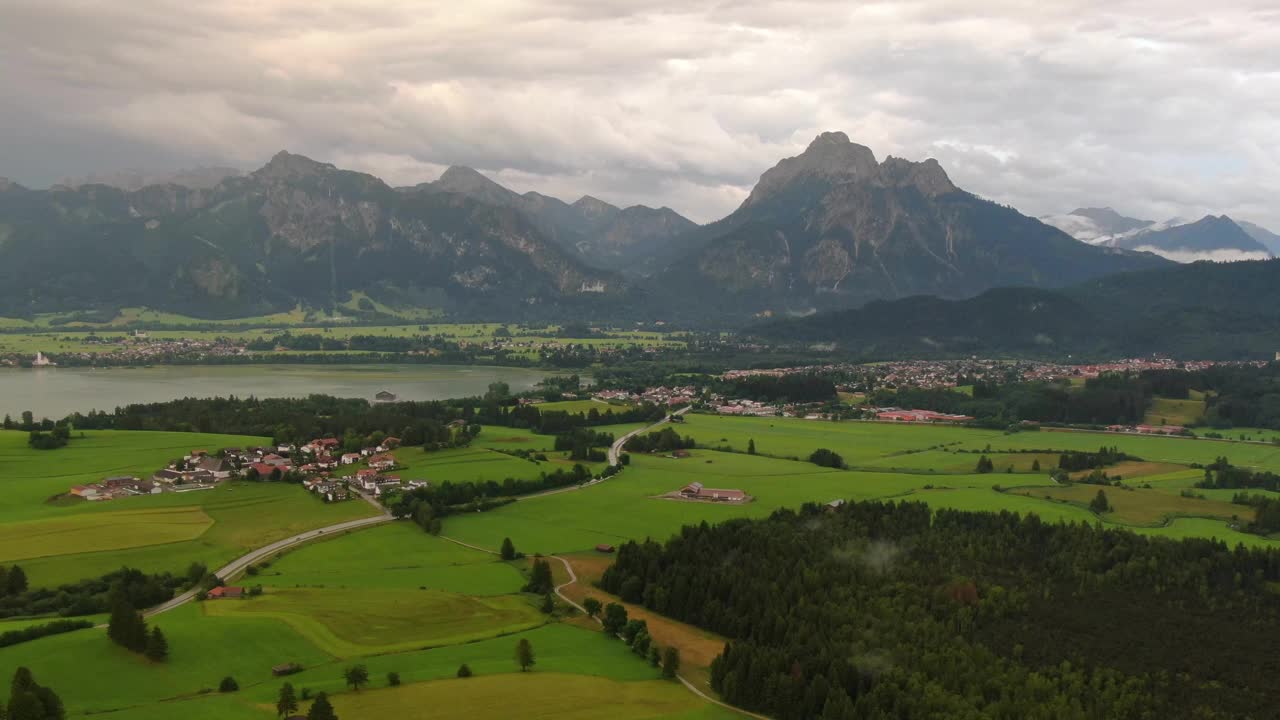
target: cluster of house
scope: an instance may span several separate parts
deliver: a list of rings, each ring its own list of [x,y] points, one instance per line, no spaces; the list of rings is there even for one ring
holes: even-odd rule
[[[747,399],[723,400],[714,407],[719,414],[728,415],[766,417],[778,416],[780,409],[775,405]]]
[[[736,489],[723,489],[707,488],[700,482],[693,482],[680,489],[676,494],[680,499],[701,501],[741,503],[750,499],[744,491]]]
[[[691,404],[699,399],[700,392],[698,388],[691,386],[681,386],[673,387],[659,386],[646,389],[639,393],[634,393],[624,390],[601,390],[593,393],[592,398],[606,402],[616,402],[649,403],[662,406],[672,407]]]
[[[133,496],[157,494],[163,491],[159,483],[144,480],[131,476],[108,477],[98,483],[86,485],[76,485],[71,487],[70,494],[90,501],[101,501]]]
[[[1107,426],[1107,431],[1153,435],[1186,435],[1189,431],[1184,426],[1172,425],[1154,425],[1140,424],[1135,426],[1121,425],[1111,425]]]
[[[890,407],[891,408],[876,408],[875,415],[877,420],[889,422],[940,423],[960,423],[973,421],[975,417],[957,414],[942,413],[926,410],[903,409]]]

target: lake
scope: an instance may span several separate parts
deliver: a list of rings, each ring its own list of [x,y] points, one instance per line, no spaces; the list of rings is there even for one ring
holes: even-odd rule
[[[482,395],[491,382],[506,381],[514,392],[528,391],[554,371],[488,366],[419,365],[365,365],[345,366],[287,365],[229,365],[225,366],[161,366],[145,368],[74,368],[0,369],[0,414],[10,414],[17,418],[22,411],[32,410],[37,418],[59,419],[74,411],[109,410],[132,403],[162,402],[185,397],[213,397],[217,396],[298,397],[315,394],[372,399],[377,392],[387,390],[402,400],[434,400]]]

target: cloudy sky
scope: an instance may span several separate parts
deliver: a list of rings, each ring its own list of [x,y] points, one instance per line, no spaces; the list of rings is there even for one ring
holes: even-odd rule
[[[879,156],[938,157],[959,186],[1037,215],[1102,204],[1148,219],[1222,212],[1280,229],[1280,11],[1273,0],[1040,1],[928,0],[861,2],[725,0],[475,0],[439,2],[286,0],[0,0],[0,175],[38,188],[69,176],[128,168],[161,169],[220,163],[252,170],[281,148],[379,175],[395,185],[435,179],[447,164],[469,165],[518,190],[538,189],[571,200],[586,192],[620,204],[667,205],[699,221],[718,218],[740,203],[760,173],[825,130],[843,130]]]

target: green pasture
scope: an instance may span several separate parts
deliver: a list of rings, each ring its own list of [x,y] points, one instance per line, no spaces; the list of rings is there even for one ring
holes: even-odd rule
[[[999,482],[1007,486],[1044,483],[1044,475],[950,475],[934,478],[922,475],[831,470],[807,463],[697,449],[684,459],[632,454],[631,466],[615,477],[588,488],[523,500],[487,513],[446,518],[444,534],[481,547],[497,549],[503,537],[510,536],[518,548],[526,552],[558,553],[589,549],[598,544],[645,538],[666,539],[684,525],[740,517],[761,517],[781,507],[797,507],[805,502],[827,502],[837,499],[863,499],[907,496],[927,484],[959,488],[987,488]],[[707,487],[742,489],[756,499],[744,504],[690,502],[659,497],[697,480]]]
[[[436,590],[300,588],[274,587],[260,597],[205,601],[205,613],[213,617],[269,617],[287,624],[318,648],[335,657],[346,658],[460,644],[530,629],[545,623],[547,619],[527,596],[511,595],[478,598]]]
[[[261,584],[268,587],[312,587],[332,589],[405,589],[426,588],[478,596],[502,595],[518,591],[524,582],[523,576],[512,565],[500,561],[492,555],[463,547],[423,532],[417,525],[406,521],[346,533],[322,542],[314,542],[289,552],[273,561],[256,576],[242,578],[240,582]]]

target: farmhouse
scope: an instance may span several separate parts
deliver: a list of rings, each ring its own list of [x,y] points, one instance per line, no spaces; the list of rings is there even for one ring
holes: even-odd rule
[[[340,460],[341,464],[346,465],[354,464],[360,461],[363,456],[359,453],[346,453],[341,456]]]
[[[396,464],[396,459],[391,453],[384,453],[369,457],[368,462],[369,467],[378,470],[384,470],[393,468]]]
[[[680,490],[678,494],[685,499],[719,502],[744,502],[748,497],[744,491],[736,489],[721,489],[707,488],[700,482],[693,482]]]
[[[89,500],[97,500],[102,499],[99,494],[99,487],[95,485],[82,486],[84,485],[77,485],[70,488],[70,494],[76,496]]]
[[[1153,426],[1144,424],[1138,425],[1135,429],[1138,433],[1145,434],[1152,434],[1175,435],[1183,434],[1187,431],[1184,426],[1168,425]]]
[[[196,469],[209,472],[216,480],[222,480],[230,477],[234,469],[229,461],[224,458],[212,457],[205,457],[196,464]]]
[[[395,394],[388,391],[382,390],[375,394],[375,402],[393,402],[397,400],[397,396]]]
[[[207,596],[208,599],[226,599],[231,598],[238,599],[244,597],[244,588],[239,586],[217,586],[208,591]]]

